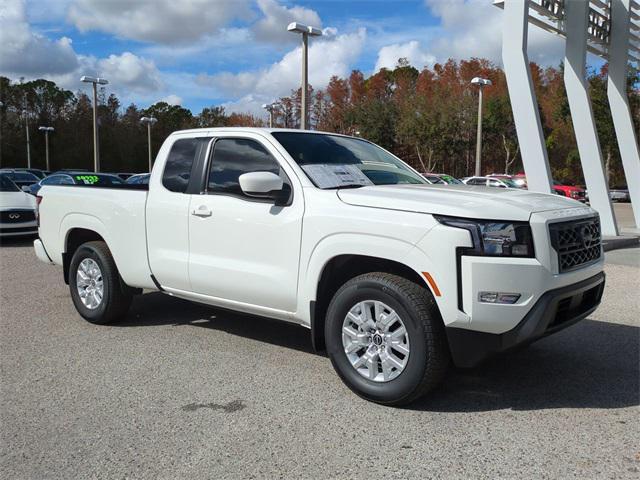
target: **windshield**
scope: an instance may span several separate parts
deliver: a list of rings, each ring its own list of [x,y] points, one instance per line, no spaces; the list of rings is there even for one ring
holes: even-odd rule
[[[76,184],[97,185],[119,185],[124,184],[124,181],[118,177],[113,175],[104,175],[92,173],[85,174],[77,174],[72,176]]]
[[[441,179],[448,184],[464,184],[461,181],[449,175],[441,175]]]
[[[415,184],[429,184],[426,180],[408,168],[403,162],[374,144],[364,140],[336,135],[292,132],[273,132],[272,134],[302,168],[316,186],[320,188],[332,188],[374,185]]]
[[[40,179],[31,173],[27,172],[7,172],[6,174],[11,180],[21,182],[28,182],[30,181],[35,183]]]
[[[13,192],[20,191],[20,190],[15,184],[6,174],[2,174],[1,176],[0,174],[0,192]]]

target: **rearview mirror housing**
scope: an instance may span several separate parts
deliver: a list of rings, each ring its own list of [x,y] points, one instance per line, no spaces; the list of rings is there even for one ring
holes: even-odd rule
[[[283,179],[279,176],[271,172],[249,172],[239,176],[239,184],[244,194],[248,196],[257,198],[270,199],[274,200],[276,205],[286,205],[290,195],[290,186],[284,183]]]

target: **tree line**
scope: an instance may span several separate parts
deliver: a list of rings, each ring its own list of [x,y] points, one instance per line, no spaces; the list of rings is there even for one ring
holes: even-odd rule
[[[474,59],[458,61],[452,60],[419,70],[401,58],[394,69],[382,69],[367,78],[358,70],[352,71],[348,78],[332,77],[326,88],[317,90],[310,86],[310,124],[313,129],[359,136],[370,140],[391,151],[420,171],[444,172],[460,177],[474,174],[478,91],[469,81],[476,76],[490,79],[493,85],[484,88],[482,174],[521,172],[522,165],[504,71],[487,59]],[[55,132],[50,138],[51,168],[92,168],[92,100],[83,92],[74,93],[44,79],[20,83],[0,76],[0,166],[26,166],[26,123],[30,128],[32,167],[45,167],[44,139],[37,127],[43,125],[55,127]],[[147,151],[146,126],[139,124],[142,116],[154,116],[159,120],[152,130],[152,146],[154,154],[171,131],[189,128],[231,126],[266,126],[267,118],[245,113],[227,113],[223,106],[210,106],[195,114],[184,107],[158,102],[143,110],[134,104],[123,107],[118,98],[102,89],[98,100],[101,164],[104,171],[141,172],[147,169]],[[563,79],[563,66],[541,68],[533,62],[530,66],[551,167],[554,179],[571,184],[584,184]],[[606,66],[588,72],[591,99],[605,165],[612,186],[625,183],[616,139],[606,94],[607,71]],[[300,89],[275,101],[274,126],[296,128],[300,125]],[[640,74],[631,70],[628,82],[630,105],[636,126],[640,124]]]

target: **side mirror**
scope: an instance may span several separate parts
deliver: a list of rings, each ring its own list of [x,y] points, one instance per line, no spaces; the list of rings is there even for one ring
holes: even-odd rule
[[[244,194],[251,197],[270,199],[274,200],[276,205],[286,205],[290,195],[290,187],[284,183],[283,179],[277,175],[271,172],[251,172],[240,175],[239,182],[241,188]]]
[[[29,186],[25,185],[24,184],[21,188],[22,191],[26,193],[31,193],[31,190]]]

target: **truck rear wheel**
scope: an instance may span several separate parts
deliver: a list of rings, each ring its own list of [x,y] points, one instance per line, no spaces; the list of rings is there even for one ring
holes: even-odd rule
[[[69,274],[69,285],[72,299],[77,311],[89,322],[97,324],[109,324],[121,319],[129,309],[132,299],[131,293],[122,281],[112,256],[105,242],[99,241],[92,241],[81,245],[74,254],[70,263]]]
[[[438,309],[429,290],[401,277],[385,273],[368,273],[354,278],[343,285],[334,296],[328,308],[325,326],[325,336],[328,354],[337,373],[349,388],[365,399],[387,405],[403,405],[412,402],[437,386],[445,375],[450,359],[444,328]]]

